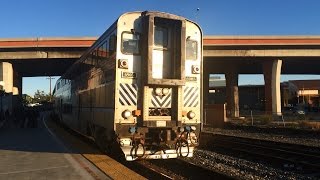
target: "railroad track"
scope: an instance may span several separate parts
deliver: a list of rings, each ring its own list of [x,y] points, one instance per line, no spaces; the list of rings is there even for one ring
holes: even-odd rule
[[[141,165],[158,173],[162,174],[162,176],[167,178],[168,179],[231,179],[230,177],[221,174],[208,169],[206,169],[185,161],[181,159],[168,159],[166,160],[143,160],[135,162],[136,163]]]
[[[141,175],[141,177],[132,175],[131,174],[131,179],[140,179],[143,177],[147,179],[210,179],[231,179],[226,176],[201,167],[195,165],[185,161],[178,159],[156,160],[143,160],[128,162],[123,159],[110,155],[100,151],[92,139],[87,138],[65,127],[55,123],[53,121],[49,121],[48,123],[52,129],[53,128],[56,133],[63,137],[66,142],[73,149],[78,153],[85,157],[103,171],[109,171],[113,169],[108,168],[106,164],[103,164],[103,162],[112,163],[117,163],[112,161],[114,160],[128,168]],[[111,178],[118,179],[123,176],[118,177],[118,174]],[[118,167],[120,165],[114,165]],[[81,142],[80,144],[79,139]]]
[[[225,154],[232,155],[242,158],[256,161],[287,171],[291,171],[308,176],[319,178],[320,176],[319,172],[320,166],[320,148],[309,147],[307,146],[284,143],[246,138],[230,136],[222,135],[212,135],[207,143],[203,147],[209,150],[214,151]]]

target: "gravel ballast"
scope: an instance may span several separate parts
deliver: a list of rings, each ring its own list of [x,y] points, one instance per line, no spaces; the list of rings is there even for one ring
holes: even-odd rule
[[[194,153],[194,157],[190,158],[185,158],[183,159],[189,162],[229,176],[238,179],[265,179],[269,180],[280,179],[317,179],[311,176],[300,174],[293,172],[275,168],[262,162],[256,162],[242,158],[236,154],[232,155],[228,155],[224,153],[204,149],[200,146]],[[320,147],[320,132],[306,131],[295,131],[290,129],[278,128],[243,127],[230,127],[225,129],[211,128],[205,128],[203,133],[208,133],[231,136],[248,138],[271,141],[293,144],[296,144],[314,147]]]

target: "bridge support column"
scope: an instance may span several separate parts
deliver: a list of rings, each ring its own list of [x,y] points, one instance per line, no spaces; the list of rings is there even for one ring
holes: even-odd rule
[[[21,97],[22,97],[22,78],[18,73],[14,71],[13,74],[13,87],[12,91],[13,95],[17,95]]]
[[[266,101],[265,102],[265,109],[266,113],[271,113],[275,115],[281,115],[281,102],[280,81],[282,61],[282,60],[274,60],[270,61],[267,61],[263,62],[264,79],[265,83],[265,97]]]
[[[206,106],[204,105],[208,104],[209,92],[209,75],[210,75],[209,71],[205,68],[203,68],[203,105]]]
[[[227,112],[227,116],[232,118],[236,118],[239,117],[239,102],[238,83],[238,73],[234,70],[230,70],[232,71],[227,71],[225,75],[226,81],[226,94],[227,108],[226,106]]]
[[[0,65],[0,80],[2,84],[1,83],[3,90],[7,93],[12,93],[13,85],[13,71],[12,64],[7,62],[1,62]]]

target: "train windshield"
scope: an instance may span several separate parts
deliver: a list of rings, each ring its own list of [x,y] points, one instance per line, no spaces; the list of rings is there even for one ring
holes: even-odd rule
[[[191,40],[188,39],[186,42],[186,59],[192,60],[196,60],[197,58],[197,41]]]
[[[134,34],[133,34],[129,32],[124,32],[122,35],[122,52],[125,54],[139,54],[140,51],[139,46],[140,35],[136,33]]]

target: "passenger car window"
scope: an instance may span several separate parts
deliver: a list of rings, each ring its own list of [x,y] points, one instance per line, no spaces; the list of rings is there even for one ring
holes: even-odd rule
[[[140,39],[140,35],[136,33],[134,34],[128,32],[124,32],[122,35],[122,53],[127,54],[139,54],[140,50],[139,45]]]
[[[118,38],[114,35],[111,35],[109,39],[109,52],[111,57],[115,52],[116,50],[116,45],[117,39],[115,38]]]
[[[105,42],[104,43],[102,47],[102,57],[108,57],[107,46],[107,41]]]
[[[196,60],[197,58],[197,49],[198,51],[197,45],[197,41],[191,40],[187,40],[186,43],[186,59],[192,60]]]

